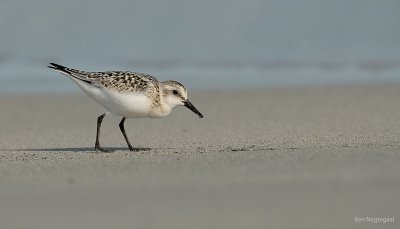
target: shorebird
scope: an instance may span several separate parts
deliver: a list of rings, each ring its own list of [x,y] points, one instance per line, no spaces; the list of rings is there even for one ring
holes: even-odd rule
[[[95,151],[109,152],[101,147],[99,140],[100,131],[102,122],[105,116],[109,114],[122,117],[119,127],[124,137],[130,151],[139,151],[132,146],[125,131],[124,124],[127,118],[158,118],[168,116],[174,108],[181,105],[186,107],[203,119],[203,116],[188,99],[188,95],[187,90],[184,85],[176,81],[171,80],[160,82],[154,77],[147,74],[125,71],[88,72],[69,68],[51,62],[49,67],[67,76],[74,82],[91,98],[107,110],[106,112],[97,117],[97,127],[95,147]]]

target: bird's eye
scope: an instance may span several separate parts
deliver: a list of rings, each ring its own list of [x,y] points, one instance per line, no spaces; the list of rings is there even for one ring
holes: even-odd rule
[[[177,90],[173,90],[172,92],[174,95],[178,95],[179,94]]]

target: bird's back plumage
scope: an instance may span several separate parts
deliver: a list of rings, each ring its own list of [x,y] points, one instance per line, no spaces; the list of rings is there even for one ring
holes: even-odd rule
[[[127,71],[115,71],[93,72],[88,72],[70,68],[60,65],[53,63],[49,63],[52,65],[48,67],[67,75],[71,76],[88,84],[99,87],[103,87],[112,90],[123,93],[130,92],[144,92],[151,87],[158,86],[158,80],[153,76],[147,74]]]

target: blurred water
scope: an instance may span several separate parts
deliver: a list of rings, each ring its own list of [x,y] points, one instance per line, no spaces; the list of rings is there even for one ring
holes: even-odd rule
[[[375,64],[371,63],[349,64],[327,63],[311,63],[307,64],[293,63],[241,64],[237,66],[226,66],[226,64],[189,64],[179,64],[167,67],[152,66],[143,66],[138,64],[139,67],[131,67],[115,64],[116,69],[138,69],[148,73],[152,73],[160,80],[164,80],[173,79],[182,82],[190,88],[198,90],[243,88],[260,87],[277,87],[340,84],[358,84],[362,83],[366,84],[379,83],[400,83],[400,64]],[[50,69],[45,68],[45,63],[38,65],[27,64],[22,67],[18,67],[14,65],[8,65],[1,69],[0,92],[5,93],[38,92],[74,92],[80,90],[68,79]],[[110,70],[103,68],[100,61],[97,67],[95,63],[90,69],[84,63],[77,66],[85,69],[104,70]],[[376,65],[382,65],[382,67],[373,67]]]
[[[0,1],[0,92],[73,92],[78,89],[65,78],[59,77],[44,67],[50,62],[55,62],[68,66],[85,70],[127,70],[150,73],[162,80],[173,79],[181,81],[191,88],[200,89],[328,84],[369,83],[400,83],[400,1],[396,0],[337,0],[333,1],[295,0],[255,0],[185,1],[181,0],[125,1],[84,1],[17,0],[13,1]]]

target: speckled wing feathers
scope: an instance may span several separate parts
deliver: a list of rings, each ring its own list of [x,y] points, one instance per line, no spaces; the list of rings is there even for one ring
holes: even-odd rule
[[[116,71],[111,71],[107,72],[94,72],[89,74],[88,78],[94,81],[96,81],[103,86],[109,89],[114,90],[120,92],[144,92],[148,89],[154,87],[158,87],[158,83],[157,79],[152,76],[140,73],[132,72],[126,71],[128,72]]]

